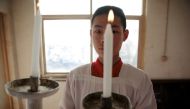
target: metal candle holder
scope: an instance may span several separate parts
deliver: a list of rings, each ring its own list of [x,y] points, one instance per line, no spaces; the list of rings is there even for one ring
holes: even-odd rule
[[[27,100],[27,109],[42,109],[42,98],[45,97],[49,96],[57,92],[59,88],[59,84],[55,81],[46,79],[40,79],[36,77],[29,77],[31,78],[18,79],[10,82],[6,84],[5,85],[5,89],[8,94],[15,97],[22,98],[26,98]]]
[[[107,98],[103,98],[102,96],[102,92],[94,92],[96,93],[92,93],[86,96],[83,100],[83,105],[84,109],[132,109],[131,107],[131,103],[128,97],[118,94],[114,93],[112,93],[112,97]]]
[[[30,89],[27,91],[32,92],[38,92],[38,88],[40,83],[39,82],[39,78],[37,77],[32,77],[31,75],[30,80]]]

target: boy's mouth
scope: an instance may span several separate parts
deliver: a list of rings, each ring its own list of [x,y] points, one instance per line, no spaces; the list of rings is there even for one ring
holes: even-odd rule
[[[105,49],[103,47],[99,47],[99,50],[103,51]]]

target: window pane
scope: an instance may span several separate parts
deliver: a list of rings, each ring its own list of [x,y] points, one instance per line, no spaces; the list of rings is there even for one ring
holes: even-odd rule
[[[136,67],[137,67],[138,46],[139,32],[139,21],[137,20],[127,20],[127,29],[129,30],[129,34],[128,39],[124,42],[120,51],[120,55],[124,63],[127,63],[132,65]],[[97,52],[96,54],[95,49],[93,49],[93,61],[95,61],[97,57]]]
[[[129,30],[129,34],[128,38],[123,44],[121,50],[120,55],[123,61],[123,62],[128,63],[136,67],[137,67],[137,63],[138,49],[139,32],[139,20],[127,20],[127,27],[128,25],[127,29]]]
[[[70,15],[75,14],[90,14],[90,0],[40,0],[40,10],[42,15],[49,15],[66,14]]]
[[[123,9],[125,14],[128,15],[142,15],[142,0],[92,0],[92,6],[93,4],[92,9],[93,9],[92,12],[94,13],[95,10],[99,7],[105,5],[112,5],[117,6]]]
[[[47,72],[68,72],[72,69],[80,65],[85,64],[90,62],[90,38],[89,34],[90,28],[90,21],[88,20],[45,20],[44,23],[44,32],[45,48],[46,64],[46,68]]]

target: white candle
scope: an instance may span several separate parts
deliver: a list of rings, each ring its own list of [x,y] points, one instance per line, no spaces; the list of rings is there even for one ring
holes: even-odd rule
[[[40,35],[41,31],[41,17],[39,9],[37,9],[37,11],[34,17],[34,24],[33,37],[33,41],[32,56],[32,76],[35,77],[40,77],[40,57],[39,59],[40,55],[40,39],[41,39],[40,37],[41,33]]]
[[[112,68],[113,52],[113,34],[112,30],[111,21],[112,23],[114,19],[114,15],[112,10],[111,9],[108,15],[108,25],[107,23],[104,35],[104,62],[103,60],[104,64],[104,69],[103,67],[104,71],[102,72],[104,72],[103,83],[103,97],[111,97],[112,89]]]

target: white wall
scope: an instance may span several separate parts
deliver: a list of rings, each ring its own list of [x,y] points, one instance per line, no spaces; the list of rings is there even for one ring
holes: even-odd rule
[[[147,0],[147,13],[146,34],[144,62],[144,66],[145,71],[149,74],[151,78],[158,79],[170,79],[174,78],[177,79],[181,79],[190,78],[190,42],[189,44],[190,38],[189,36],[190,32],[190,11],[189,13],[190,7],[190,1],[188,0],[170,0],[169,13],[168,28],[167,49],[166,56],[168,56],[168,60],[166,61],[162,61],[161,58],[163,54],[164,48],[164,42],[166,26],[166,18],[167,0]]]
[[[17,79],[20,78],[28,77],[30,76],[31,68],[32,47],[32,43],[33,25],[33,15],[34,9],[33,0],[12,0],[12,12],[13,18],[14,34],[16,46],[17,63],[18,71],[18,75]]]

